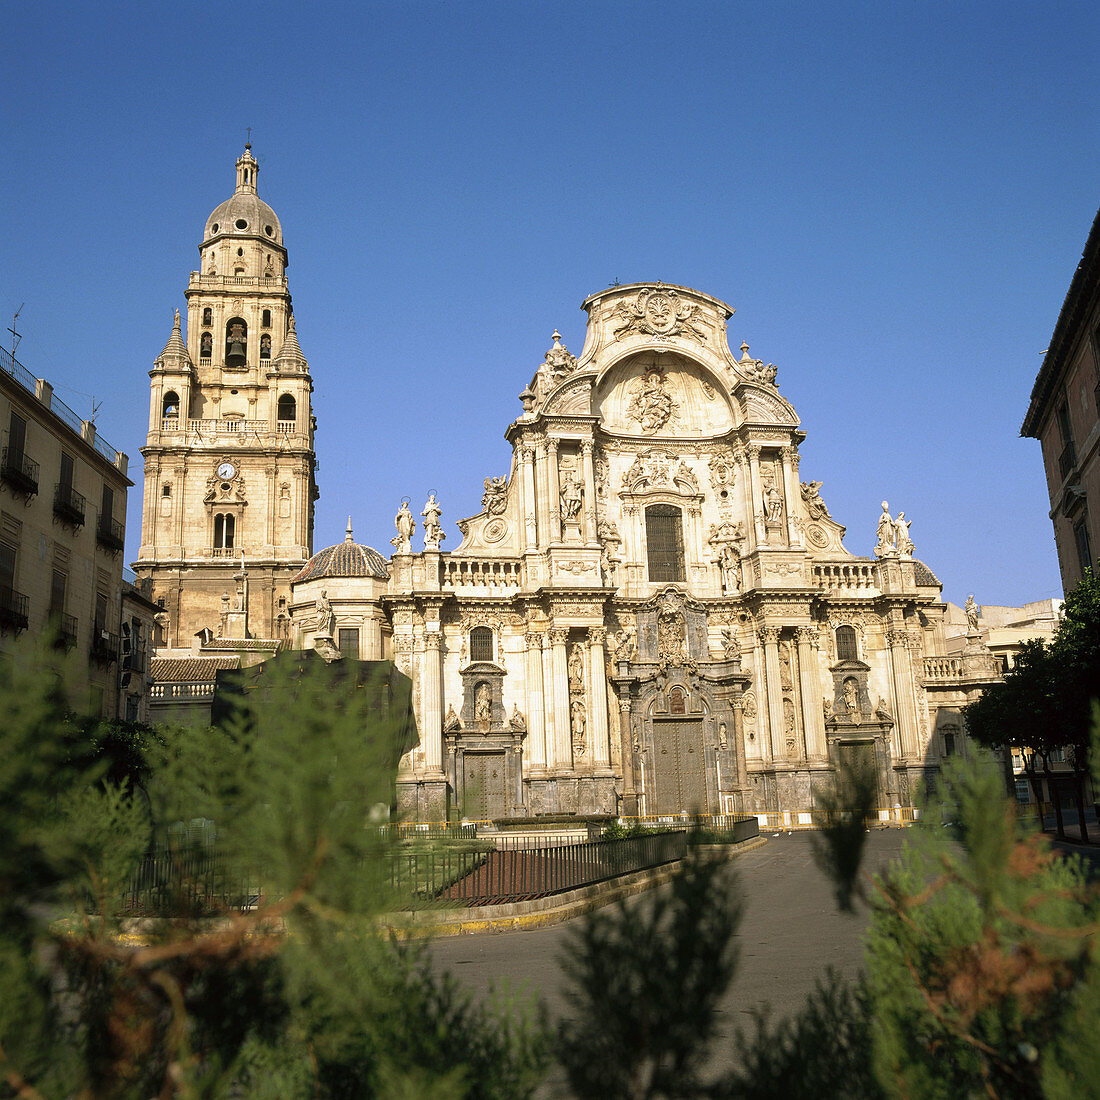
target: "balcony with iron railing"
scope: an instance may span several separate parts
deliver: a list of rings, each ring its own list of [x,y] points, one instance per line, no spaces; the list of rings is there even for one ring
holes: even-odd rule
[[[50,626],[53,631],[56,646],[69,650],[77,643],[78,621],[76,617],[52,608],[49,613]]]
[[[122,654],[121,667],[123,671],[131,671],[142,672],[145,667],[146,647],[143,639],[136,642],[131,641],[129,649]]]
[[[1064,481],[1073,471],[1076,465],[1076,461],[1075,448],[1072,440],[1065,444],[1059,458],[1059,469],[1061,480]]]
[[[100,627],[93,630],[91,649],[91,658],[104,663],[116,662],[119,657],[119,635],[111,633]]]
[[[98,544],[111,551],[116,552],[124,549],[125,531],[124,525],[110,516],[100,515],[96,530],[96,538]]]
[[[18,492],[28,496],[37,495],[39,484],[39,464],[27,456],[21,449],[17,450],[11,447],[4,447],[0,462],[0,480]]]
[[[28,609],[29,601],[28,596],[17,591],[11,585],[0,585],[0,626],[17,630],[27,629],[28,623]]]
[[[64,522],[70,523],[75,527],[82,526],[85,522],[86,508],[86,498],[71,486],[64,483],[58,483],[55,489],[53,510],[55,515]]]

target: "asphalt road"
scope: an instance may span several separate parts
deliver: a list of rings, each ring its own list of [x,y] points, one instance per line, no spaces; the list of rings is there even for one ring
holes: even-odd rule
[[[808,833],[768,835],[768,844],[737,859],[730,889],[744,897],[745,911],[738,936],[741,951],[739,968],[722,1002],[712,1057],[715,1070],[728,1063],[732,1053],[729,1038],[740,1026],[748,1026],[753,1010],[768,1005],[777,1017],[798,1011],[819,977],[831,966],[844,977],[854,977],[862,967],[862,938],[869,917],[865,906],[849,917],[838,912],[830,885],[814,863]],[[495,983],[542,998],[553,1021],[567,1011],[559,962],[567,943],[569,922],[551,928],[441,939],[430,945],[436,971],[449,971],[479,998],[487,996]],[[900,852],[905,830],[876,830],[869,834],[864,870],[878,871]],[[544,1096],[566,1095],[556,1073],[547,1082]],[[645,902],[643,894],[633,903]]]

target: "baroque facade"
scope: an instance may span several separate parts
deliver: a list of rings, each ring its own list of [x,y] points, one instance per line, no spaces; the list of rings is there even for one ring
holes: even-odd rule
[[[246,149],[233,198],[211,215],[188,291],[188,342],[177,327],[153,371],[140,572],[151,577],[168,626],[155,668],[178,706],[209,703],[217,670],[254,662],[287,643],[333,659],[390,660],[410,679],[419,740],[403,759],[397,794],[402,814],[420,819],[524,817],[563,813],[806,812],[839,756],[855,756],[875,769],[882,807],[911,806],[919,783],[961,733],[960,708],[998,674],[994,660],[977,636],[948,656],[939,581],[913,554],[909,520],[884,504],[873,558],[851,555],[815,480],[802,480],[800,419],[778,390],[776,366],[727,346],[728,305],[702,292],[658,283],[613,287],[587,298],[588,332],[579,357],[557,335],[519,399],[522,411],[504,433],[512,448],[510,468],[484,478],[480,513],[460,521],[461,545],[444,552],[440,505],[432,494],[417,514],[402,500],[390,557],[355,542],[350,519],[344,540],[311,555],[314,464],[309,375],[294,336],[279,222],[255,196],[255,163]]]

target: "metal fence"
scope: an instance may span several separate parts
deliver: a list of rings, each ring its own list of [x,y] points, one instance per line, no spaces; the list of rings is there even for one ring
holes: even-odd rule
[[[626,827],[636,825],[642,828],[662,830],[687,828],[697,830],[705,841],[737,843],[758,836],[760,827],[758,815],[728,813],[716,814],[685,814],[674,815],[645,815],[622,817],[618,820]]]
[[[229,910],[245,910],[254,908],[261,902],[262,892],[259,877],[231,875],[213,844],[162,845],[144,856],[131,877],[129,888],[123,900],[123,910],[135,915],[203,915]]]
[[[548,896],[684,858],[688,833],[681,829],[622,839],[591,841],[502,850],[442,849],[400,852],[393,863],[393,885],[396,891],[411,896],[413,905],[442,901],[458,901],[469,907],[523,901]]]

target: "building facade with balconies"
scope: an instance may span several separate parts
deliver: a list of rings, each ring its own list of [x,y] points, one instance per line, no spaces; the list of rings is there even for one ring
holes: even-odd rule
[[[36,378],[9,353],[0,349],[0,424],[4,433],[0,461],[0,652],[7,650],[23,631],[39,636],[52,629],[59,645],[88,655],[89,711],[112,718],[118,715],[122,576],[128,463],[127,457],[98,436],[93,422],[82,419],[54,394],[48,381]]]
[[[1073,588],[1087,568],[1094,568],[1100,548],[1100,216],[1098,212],[1070,285],[1032,392],[1020,435],[1040,440],[1051,508],[1050,517],[1053,525],[1064,592]]]

